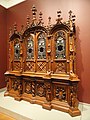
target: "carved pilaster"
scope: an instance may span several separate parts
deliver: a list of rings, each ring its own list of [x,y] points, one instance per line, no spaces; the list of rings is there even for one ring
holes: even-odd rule
[[[35,89],[35,82],[32,82],[32,95],[34,98],[36,94]]]
[[[21,39],[20,41],[20,64],[21,62],[20,73],[24,72],[23,71],[23,44]]]
[[[31,82],[25,82],[25,91],[27,94],[31,94],[32,92],[32,86]]]
[[[51,101],[52,97],[51,92],[51,84],[47,82],[45,83],[46,89],[46,99],[48,102]]]
[[[19,96],[23,95],[22,94],[23,89],[21,81],[19,81],[18,90]]]
[[[78,102],[79,103],[77,99],[77,86],[75,85],[76,86],[71,86],[70,89],[70,105],[72,108],[76,108],[77,110],[78,106]]]
[[[9,77],[7,76],[6,75],[5,80],[7,83],[6,88],[7,86],[7,91],[9,91]]]

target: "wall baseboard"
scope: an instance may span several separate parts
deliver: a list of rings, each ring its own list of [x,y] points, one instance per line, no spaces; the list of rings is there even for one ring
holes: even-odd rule
[[[78,103],[82,105],[89,106],[90,108],[90,104],[89,103],[80,102]]]
[[[5,87],[3,88],[2,89],[1,87],[0,92],[6,91],[7,88]]]

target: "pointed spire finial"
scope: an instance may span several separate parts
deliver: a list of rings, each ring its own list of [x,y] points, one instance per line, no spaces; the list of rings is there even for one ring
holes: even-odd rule
[[[37,10],[35,6],[35,5],[32,6],[32,10],[33,20],[37,19],[36,18],[36,14]]]
[[[69,20],[73,19],[72,18],[72,11],[70,9],[69,14]]]
[[[9,39],[12,35],[12,28],[10,27]]]
[[[58,25],[59,24],[60,24],[62,19],[61,16],[61,11],[59,10],[58,9],[57,14],[58,18],[56,20]]]
[[[43,26],[44,22],[43,21],[42,15],[43,15],[41,11],[39,14],[39,20],[38,25],[39,25]]]
[[[35,6],[33,5],[32,9],[32,13],[33,19],[32,17],[32,22],[31,26],[35,26],[36,24],[36,14],[37,10]]]
[[[75,17],[77,16],[71,14],[73,13],[70,9],[69,14],[69,20],[72,20],[73,23],[75,21]]]
[[[48,19],[49,21],[48,22],[48,26],[51,26],[51,17],[49,15]]]
[[[15,21],[14,26],[14,33],[17,33],[17,25]]]
[[[28,14],[27,16],[27,23],[26,24],[28,29],[30,26],[30,18]]]
[[[24,32],[24,25],[21,25],[21,34],[25,33]]]

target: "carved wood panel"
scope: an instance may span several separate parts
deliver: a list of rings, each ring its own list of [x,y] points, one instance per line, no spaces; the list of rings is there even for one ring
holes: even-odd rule
[[[44,72],[44,74],[47,70],[47,63],[43,61],[38,62],[40,61],[38,61],[37,64],[37,72]]]
[[[35,72],[33,71],[35,71],[35,63],[32,61],[27,61],[25,67],[25,71]]]
[[[31,94],[32,92],[32,83],[29,81],[25,81],[25,91],[27,94]]]
[[[62,61],[58,62],[55,62],[55,73],[66,73],[66,62],[60,62]]]
[[[18,71],[20,71],[21,65],[20,61],[14,61],[13,64],[13,70]]]
[[[54,85],[54,98],[59,100],[60,101],[67,101],[67,96],[66,98],[67,94],[67,90],[66,86],[58,85]]]
[[[38,82],[36,85],[36,95],[40,96],[41,97],[45,97],[46,91],[45,93],[45,88],[44,83]]]

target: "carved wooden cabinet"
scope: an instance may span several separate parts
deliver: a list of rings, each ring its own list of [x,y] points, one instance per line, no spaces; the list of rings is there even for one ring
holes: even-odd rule
[[[61,14],[61,10],[57,12],[57,16],[56,23],[52,25],[51,22],[51,17],[49,17],[49,21],[47,26],[45,27],[43,23],[42,14],[40,11],[38,22],[36,19],[36,9],[33,5],[32,12],[32,22],[29,21],[29,16],[27,16],[27,22],[25,27],[25,29],[23,25],[20,32],[17,31],[17,26],[15,23],[13,31],[12,29],[10,30],[9,49],[9,68],[5,75],[7,83],[7,91],[5,92],[5,96],[9,95],[13,97],[17,100],[25,100],[31,102],[29,103],[34,103],[42,105],[42,107],[49,110],[54,109],[60,110],[66,112],[68,112],[71,116],[75,116],[80,115],[80,112],[78,108],[77,89],[79,80],[77,75],[76,74],[76,48],[75,44],[76,40],[75,31],[75,17],[70,10],[69,15],[69,20],[65,22],[62,22]]]

